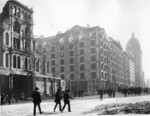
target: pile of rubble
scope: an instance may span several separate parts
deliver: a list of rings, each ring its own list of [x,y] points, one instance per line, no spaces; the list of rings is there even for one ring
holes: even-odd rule
[[[122,104],[111,104],[101,105],[96,107],[90,111],[83,114],[85,114],[85,115],[89,113],[97,113],[99,115],[108,115],[123,114],[150,114],[150,103],[149,101],[145,102],[147,101],[143,102],[134,103]]]

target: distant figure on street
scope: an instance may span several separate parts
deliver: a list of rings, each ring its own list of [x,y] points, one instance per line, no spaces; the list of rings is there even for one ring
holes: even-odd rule
[[[70,101],[70,99],[75,99],[73,98],[69,95],[70,90],[66,90],[64,94],[64,105],[62,109],[62,113],[65,108],[66,104],[68,105],[68,112],[71,112]]]
[[[54,102],[56,102],[54,109],[54,113],[55,111],[55,110],[58,104],[59,104],[59,110],[62,111],[61,108],[61,99],[62,99],[61,95],[61,91],[62,90],[58,89],[55,95],[55,99]]]
[[[5,104],[4,103],[5,95],[3,92],[1,95],[1,105]]]
[[[78,96],[77,95],[77,91],[74,91],[74,97]]]
[[[7,95],[6,96],[6,100],[9,104],[10,106],[11,102],[12,95],[11,91],[8,91]]]
[[[42,114],[43,112],[42,113],[40,105],[41,101],[41,96],[39,92],[38,93],[39,88],[37,87],[35,87],[35,90],[32,94],[33,101],[34,107],[34,108],[33,112],[34,116],[36,116],[36,107],[37,105],[39,109],[39,113]]]
[[[103,98],[103,89],[101,89],[99,91],[101,101]]]

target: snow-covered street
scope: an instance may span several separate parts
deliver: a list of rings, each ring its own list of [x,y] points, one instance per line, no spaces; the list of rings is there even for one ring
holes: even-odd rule
[[[71,100],[71,108],[72,112],[68,112],[67,107],[65,109],[63,113],[60,112],[58,106],[55,113],[54,111],[53,113],[53,109],[55,104],[53,101],[54,100],[44,101],[41,103],[42,112],[43,110],[44,113],[40,115],[37,107],[37,116],[94,116],[99,114],[99,111],[93,110],[101,106],[113,106],[110,104],[121,104],[134,103],[147,101],[150,102],[150,95],[146,95],[144,96],[135,96],[129,97],[111,98],[106,98],[106,97],[101,101],[99,98],[99,96],[93,96],[81,98],[76,98],[78,99]],[[0,106],[0,111],[1,116],[33,116],[33,106],[32,102],[28,102],[26,103],[14,104],[10,105],[6,105]],[[62,100],[62,104],[63,106],[63,102]],[[150,115],[150,114],[146,114],[149,115]],[[107,110],[106,108],[105,110]]]

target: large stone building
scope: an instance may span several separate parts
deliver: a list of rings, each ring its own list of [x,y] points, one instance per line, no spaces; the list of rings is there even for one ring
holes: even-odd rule
[[[142,69],[142,52],[140,44],[137,38],[136,39],[133,33],[132,36],[130,40],[128,42],[126,48],[126,50],[128,53],[131,52],[133,56],[133,58],[135,65],[135,86],[140,87],[145,87],[143,85],[144,79],[144,75]]]
[[[71,89],[72,91],[76,91],[83,90],[86,92],[90,93],[95,92],[100,88],[109,89],[116,89],[120,86],[127,87],[129,82],[129,81],[128,77],[129,73],[127,62],[127,56],[124,52],[120,44],[120,42],[114,40],[106,35],[104,29],[97,26],[95,27],[82,27],[77,25],[72,28],[64,33],[60,33],[60,32],[55,36],[41,39],[42,41],[46,43],[46,47],[49,52],[48,51],[49,60],[51,68],[51,72],[57,77],[59,77],[67,81],[67,88]]]
[[[23,93],[28,97],[32,95],[31,94],[35,86],[38,86],[41,90],[44,95],[48,94],[48,95],[52,94],[50,85],[51,87],[50,78],[53,77],[49,75],[49,63],[46,58],[43,49],[35,49],[35,45],[36,43],[34,39],[33,38],[33,10],[15,0],[9,0],[5,5],[1,14],[0,15],[0,68],[0,92],[4,92],[6,95],[8,91],[11,91],[14,96],[18,94]],[[38,50],[42,50],[39,53]]]

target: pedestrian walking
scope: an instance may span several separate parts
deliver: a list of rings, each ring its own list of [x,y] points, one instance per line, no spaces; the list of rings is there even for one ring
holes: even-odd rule
[[[58,89],[55,95],[55,99],[54,102],[56,102],[54,109],[54,113],[58,104],[59,104],[59,110],[62,111],[61,108],[61,102],[62,96],[61,95],[61,91],[62,90]]]
[[[33,112],[34,116],[36,116],[36,108],[38,105],[39,111],[39,113],[42,114],[43,112],[41,110],[41,106],[40,105],[41,101],[41,97],[39,91],[38,93],[39,88],[37,87],[35,87],[35,90],[32,94],[33,101],[34,107]]]
[[[103,98],[103,90],[101,89],[99,91],[101,101]]]
[[[68,112],[71,112],[70,99],[75,99],[73,98],[69,95],[70,90],[66,90],[64,94],[64,105],[62,109],[62,113],[65,108],[67,103],[68,107]]]
[[[11,91],[8,91],[7,95],[6,96],[6,100],[9,104],[10,106],[11,102],[12,95]]]
[[[3,92],[1,95],[1,105],[5,104],[4,103],[5,95]]]

